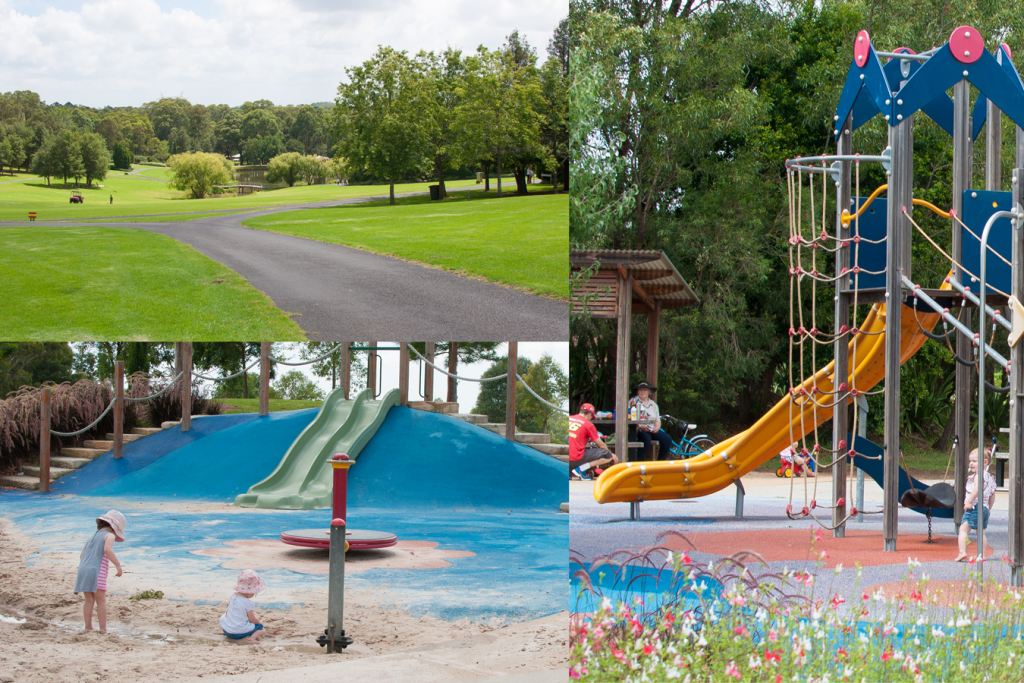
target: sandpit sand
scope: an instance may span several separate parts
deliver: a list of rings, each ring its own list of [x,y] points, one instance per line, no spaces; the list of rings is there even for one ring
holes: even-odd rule
[[[463,647],[460,642],[473,643],[471,661],[452,661],[439,681],[568,668],[568,613],[496,628],[463,620],[450,623],[427,616],[416,618],[401,610],[380,608],[372,595],[346,590],[345,627],[357,641],[342,655],[328,656],[313,640],[325,628],[327,591],[309,591],[302,605],[293,605],[289,611],[260,611],[257,597],[257,610],[270,634],[257,644],[229,640],[221,634],[218,621],[224,606],[198,605],[194,601],[208,595],[184,596],[189,602],[162,600],[131,601],[128,597],[150,586],[134,585],[130,574],[115,580],[127,594],[108,595],[108,634],[83,632],[82,597],[73,593],[78,557],[64,553],[50,561],[25,565],[26,559],[36,548],[7,519],[0,518],[0,682],[167,681],[305,667],[383,656],[380,680],[397,653],[422,651],[431,644]]]

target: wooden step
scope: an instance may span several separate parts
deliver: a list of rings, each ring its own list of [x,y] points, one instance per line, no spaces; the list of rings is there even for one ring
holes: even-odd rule
[[[158,433],[163,430],[162,428],[144,427],[137,427],[132,430],[132,434],[140,436],[146,436]]]
[[[545,443],[543,444],[531,444],[531,447],[544,453],[554,456],[563,455],[568,456],[569,452],[569,448],[567,444],[549,443]]]
[[[9,475],[7,476],[0,476],[0,486],[11,487],[26,490],[39,490],[40,479],[38,477],[23,475]]]
[[[562,512],[569,513],[569,502],[565,502],[560,504],[560,512]]]
[[[495,423],[485,422],[483,423],[478,423],[477,425],[492,432],[497,434],[504,435],[505,431],[505,423]]]
[[[103,450],[105,453],[113,448],[113,441],[97,440],[85,440],[82,444],[84,448]]]
[[[92,460],[110,451],[109,450],[78,447],[63,447],[60,452],[60,456],[64,457],[81,458]]]
[[[480,425],[488,422],[488,419],[486,415],[482,415],[469,413],[453,413],[448,416],[476,425]]]
[[[68,469],[50,466],[50,472],[49,472],[51,481],[58,479],[58,478],[74,471],[73,469]],[[23,466],[22,470],[24,474],[39,479],[41,472],[40,468],[35,466]]]
[[[452,414],[458,412],[458,403],[454,402],[430,401],[409,401],[408,406],[411,409],[442,414]]]
[[[170,429],[181,425],[180,420],[178,421],[168,421],[161,423],[161,430]]]
[[[51,467],[55,466],[60,468],[71,469],[77,469],[92,461],[86,458],[80,458],[55,456],[50,458]]]
[[[125,433],[122,435],[124,443],[128,443],[136,441],[144,437],[140,434],[130,433]],[[111,441],[112,442],[114,438],[114,434],[108,433],[105,437],[107,441]]]
[[[515,440],[519,443],[530,446],[548,444],[550,443],[550,435],[546,433],[527,433],[517,432],[515,435]]]

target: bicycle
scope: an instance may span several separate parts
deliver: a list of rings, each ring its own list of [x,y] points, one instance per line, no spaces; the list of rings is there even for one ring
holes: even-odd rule
[[[686,459],[702,453],[716,445],[716,442],[704,434],[695,435],[691,438],[686,437],[691,430],[696,430],[697,425],[679,420],[667,414],[660,416],[662,420],[674,423],[679,437],[678,441],[673,440],[673,445],[669,452],[668,457],[659,456],[662,460]]]

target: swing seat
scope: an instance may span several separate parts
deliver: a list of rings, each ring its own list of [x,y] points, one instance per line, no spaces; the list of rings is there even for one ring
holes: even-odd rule
[[[904,492],[900,499],[900,505],[904,507],[919,508],[930,508],[953,509],[955,502],[955,491],[950,484],[942,482],[930,486],[924,489],[910,489]]]

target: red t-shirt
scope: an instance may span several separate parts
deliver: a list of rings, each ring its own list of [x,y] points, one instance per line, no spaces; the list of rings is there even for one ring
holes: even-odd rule
[[[580,413],[569,418],[569,435],[568,440],[570,456],[570,461],[581,460],[588,442],[599,439],[598,432],[592,423]]]

